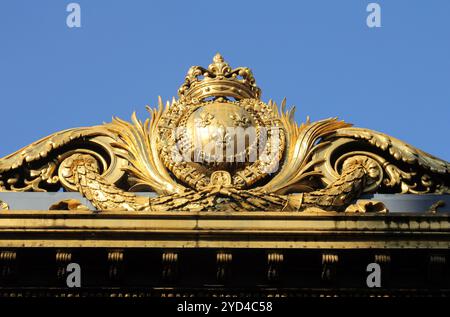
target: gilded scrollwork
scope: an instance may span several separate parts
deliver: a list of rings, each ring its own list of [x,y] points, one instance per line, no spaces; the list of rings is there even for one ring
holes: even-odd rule
[[[72,129],[56,133],[32,144],[0,160],[0,191],[56,191],[63,188],[67,191],[79,191],[98,210],[157,211],[256,211],[266,210],[289,211],[343,211],[347,212],[386,211],[382,203],[371,200],[357,200],[364,193],[450,193],[450,164],[413,147],[397,139],[375,131],[357,128],[335,118],[297,124],[294,119],[294,109],[286,111],[286,100],[279,106],[273,101],[266,103],[260,100],[261,93],[250,69],[241,67],[233,69],[217,54],[208,69],[198,66],[192,67],[179,91],[179,97],[164,105],[160,97],[157,109],[148,108],[151,117],[142,122],[133,114],[130,122],[115,118],[109,123],[93,127]],[[51,208],[86,209],[79,202],[70,200],[57,203]],[[155,191],[159,196],[150,198],[134,194],[134,191]]]
[[[9,205],[5,202],[1,200],[0,201],[0,210],[9,210]]]
[[[399,140],[376,131],[352,127],[339,129],[323,140],[328,144],[314,153],[314,157],[327,157],[320,169],[323,175],[322,180],[326,185],[332,182],[339,176],[339,171],[343,160],[352,155],[365,155],[374,159],[382,169],[383,178],[378,186],[368,192],[389,193],[408,193],[415,194],[438,193],[444,194],[449,193],[449,179],[450,167],[449,163],[434,157]]]
[[[116,136],[108,131],[104,126],[95,126],[97,127],[79,128],[67,130],[53,134],[36,142],[12,154],[0,159],[0,189],[3,191],[13,191],[18,192],[33,191],[35,192],[56,191],[65,185],[61,183],[60,171],[59,167],[66,157],[74,153],[89,153],[94,155],[99,161],[102,167],[102,173],[109,182],[118,184],[125,175],[121,169],[127,162],[115,155],[111,146],[115,141]],[[68,190],[76,190],[74,187],[64,186]]]

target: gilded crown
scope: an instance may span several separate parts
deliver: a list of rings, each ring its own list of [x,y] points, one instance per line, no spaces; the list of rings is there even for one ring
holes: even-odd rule
[[[246,98],[252,98],[259,99],[262,91],[256,86],[256,82],[251,70],[246,67],[240,67],[232,69],[229,65],[218,52],[213,59],[213,63],[209,65],[207,69],[200,66],[194,66],[190,68],[183,84],[178,91],[179,98],[192,99],[196,99],[201,101],[209,97],[232,97],[238,100]]]

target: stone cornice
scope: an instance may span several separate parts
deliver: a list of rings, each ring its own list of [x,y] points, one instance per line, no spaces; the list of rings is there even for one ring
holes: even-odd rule
[[[449,213],[425,214],[375,214],[268,212],[155,212],[151,213],[106,211],[97,213],[86,211],[13,211],[0,212],[0,248],[35,247],[76,248],[81,247],[128,248],[250,248],[291,249],[442,249],[450,249],[450,217]]]

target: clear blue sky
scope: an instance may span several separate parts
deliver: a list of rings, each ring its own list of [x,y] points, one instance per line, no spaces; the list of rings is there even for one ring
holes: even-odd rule
[[[366,5],[372,1],[329,0],[291,1],[135,1],[129,0],[31,1],[1,0],[0,5],[0,110],[2,129],[0,141],[0,157],[53,132],[71,127],[88,126],[109,121],[114,114],[127,120],[135,109],[142,119],[146,117],[145,104],[156,105],[158,94],[167,99],[175,95],[190,65],[208,65],[213,55],[219,50],[232,66],[248,66],[253,69],[259,86],[263,89],[263,100],[287,98],[288,104],[297,106],[296,120],[303,121],[308,114],[314,120],[336,116],[356,125],[388,133],[441,158],[450,160],[449,138],[450,100],[450,1],[416,0],[375,1],[381,5],[382,28],[368,28],[366,24]],[[66,5],[77,1],[81,6],[81,29],[66,27]]]

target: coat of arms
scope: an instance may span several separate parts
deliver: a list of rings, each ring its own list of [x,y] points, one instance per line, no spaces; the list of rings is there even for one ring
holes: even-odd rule
[[[334,118],[313,122],[308,121],[299,125],[293,119],[294,110],[286,110],[285,100],[279,106],[271,101],[266,103],[261,100],[261,92],[250,69],[243,67],[232,69],[218,53],[208,68],[197,66],[190,68],[184,82],[178,91],[178,98],[164,105],[160,99],[158,109],[149,108],[150,118],[141,123],[134,114],[131,122],[115,119],[110,123],[92,127],[70,129],[56,133],[34,143],[0,160],[0,191],[78,191],[99,210],[162,211],[302,211],[306,210],[341,211],[383,211],[383,205],[373,201],[355,204],[356,200],[365,193],[450,193],[450,166],[448,162],[438,159],[397,139],[375,131],[355,127]],[[149,198],[134,192],[155,191],[158,196]]]

